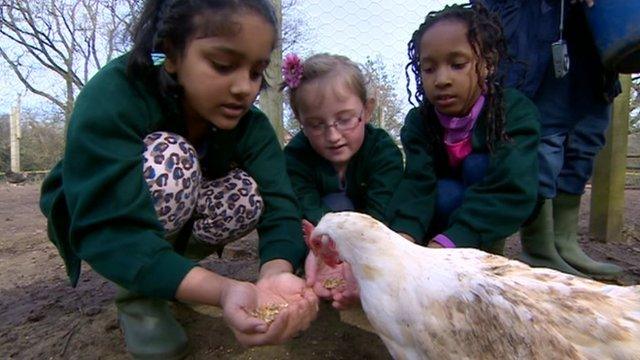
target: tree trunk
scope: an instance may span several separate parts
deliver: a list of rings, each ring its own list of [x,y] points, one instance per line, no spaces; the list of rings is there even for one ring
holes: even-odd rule
[[[267,77],[271,86],[260,94],[259,106],[269,118],[273,126],[281,145],[284,144],[284,135],[285,133],[283,119],[283,96],[278,90],[278,84],[280,83],[282,76],[281,63],[282,65],[282,46],[279,40],[278,44],[271,55],[271,61],[267,71]],[[272,0],[275,8],[278,19],[278,23],[282,24],[282,5],[281,0]],[[282,30],[278,32],[282,35]]]

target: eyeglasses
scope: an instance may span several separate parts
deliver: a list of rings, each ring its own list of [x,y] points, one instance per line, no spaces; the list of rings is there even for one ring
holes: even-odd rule
[[[364,108],[357,117],[351,117],[337,118],[334,122],[330,124],[320,121],[304,124],[302,126],[304,130],[312,135],[320,135],[325,133],[330,127],[334,127],[339,132],[345,132],[353,129],[357,127],[362,120]]]

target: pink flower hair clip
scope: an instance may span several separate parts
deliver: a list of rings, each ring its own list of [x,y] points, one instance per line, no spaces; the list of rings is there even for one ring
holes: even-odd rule
[[[297,88],[300,84],[303,74],[303,67],[301,58],[295,54],[291,53],[286,55],[283,61],[282,68],[283,79],[286,86],[292,89]]]

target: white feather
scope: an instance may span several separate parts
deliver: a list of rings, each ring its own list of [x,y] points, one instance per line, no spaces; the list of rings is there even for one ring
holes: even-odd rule
[[[358,282],[363,310],[395,359],[640,359],[640,286],[624,287],[608,285],[547,269],[532,268],[522,263],[473,249],[432,249],[413,244],[371,217],[360,213],[343,212],[324,215],[312,234],[312,239],[325,234],[335,241],[339,256],[350,265]]]

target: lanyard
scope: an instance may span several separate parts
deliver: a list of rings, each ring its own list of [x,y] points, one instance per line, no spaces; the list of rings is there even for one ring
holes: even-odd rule
[[[563,40],[564,19],[565,4],[565,0],[561,0],[560,22],[559,28],[560,32],[560,36],[559,40]]]

